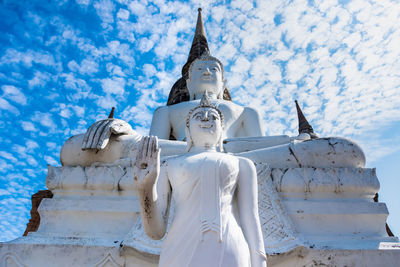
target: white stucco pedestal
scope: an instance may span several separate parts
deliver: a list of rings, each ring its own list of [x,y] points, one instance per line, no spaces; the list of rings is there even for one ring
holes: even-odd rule
[[[395,266],[400,260],[400,245],[396,237],[389,237],[384,229],[388,212],[385,204],[375,202],[371,199],[379,189],[379,183],[374,169],[348,168],[301,168],[271,169],[265,164],[257,165],[259,188],[259,212],[269,266]],[[131,166],[56,167],[50,166],[45,185],[55,194],[53,198],[43,200],[38,209],[41,219],[38,231],[12,241],[0,244],[0,266],[97,266],[157,266],[161,242],[148,239],[141,229],[139,207]]]

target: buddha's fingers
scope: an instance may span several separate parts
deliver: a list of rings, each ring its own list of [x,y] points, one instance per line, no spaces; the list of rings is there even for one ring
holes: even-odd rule
[[[146,159],[148,158],[149,154],[149,144],[151,140],[149,135],[148,137],[147,135],[146,139],[145,154]]]
[[[160,149],[158,145],[158,138],[156,135],[154,138],[153,158],[157,161],[157,163],[160,155]]]
[[[101,124],[102,121],[97,121],[89,127],[89,128],[85,134],[83,140],[81,148],[84,150],[92,148],[91,147],[91,145],[93,137],[95,134],[99,124]]]
[[[152,157],[153,159],[156,152],[157,146],[156,148],[157,144],[157,137],[153,136],[151,138],[151,149],[150,153],[151,151],[150,155],[151,159]]]
[[[108,143],[111,133],[110,126],[113,123],[112,119],[110,119],[108,120],[102,121],[102,124],[99,126],[97,131],[93,139],[91,147],[97,149],[104,149],[105,147]]]
[[[138,152],[136,157],[135,166],[138,167],[140,163],[139,163],[142,159],[143,149],[145,136],[144,138],[143,136],[140,142]]]

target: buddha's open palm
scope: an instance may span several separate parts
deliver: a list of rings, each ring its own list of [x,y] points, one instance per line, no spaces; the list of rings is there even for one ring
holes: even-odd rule
[[[142,138],[141,142],[139,145],[139,150],[136,159],[134,167],[134,179],[136,183],[138,189],[144,189],[148,187],[152,187],[155,183],[160,171],[160,149],[158,146],[158,138],[155,136],[147,136]]]

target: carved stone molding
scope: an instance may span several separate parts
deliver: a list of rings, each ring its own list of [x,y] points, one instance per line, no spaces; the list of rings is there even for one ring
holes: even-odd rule
[[[1,265],[2,267],[4,263],[4,267],[27,267],[28,265],[23,264],[16,254],[9,252],[10,253],[6,253],[2,258],[2,263]]]
[[[112,252],[108,252],[102,259],[93,265],[91,266],[96,267],[122,267],[124,266],[123,262],[122,264],[117,262],[112,255],[113,254]]]

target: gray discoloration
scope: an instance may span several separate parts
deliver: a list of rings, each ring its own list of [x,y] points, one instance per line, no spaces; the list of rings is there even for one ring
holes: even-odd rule
[[[288,148],[290,153],[295,159],[299,167],[301,168],[302,166],[295,154],[291,147],[289,146]]]
[[[152,204],[150,199],[148,195],[146,195],[143,200],[143,207],[146,218],[151,219],[152,215],[151,217]]]

